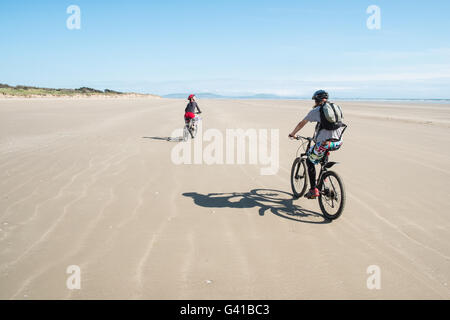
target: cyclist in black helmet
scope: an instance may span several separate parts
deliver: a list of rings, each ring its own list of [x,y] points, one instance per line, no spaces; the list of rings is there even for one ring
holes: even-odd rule
[[[316,187],[316,174],[315,165],[318,164],[325,154],[329,151],[333,151],[339,149],[342,144],[342,134],[345,129],[345,125],[338,128],[330,130],[323,128],[320,123],[323,119],[323,115],[321,115],[321,109],[325,104],[329,103],[328,98],[329,96],[327,92],[323,90],[317,90],[314,94],[312,98],[315,102],[313,108],[302,121],[300,121],[293,131],[289,135],[290,138],[294,138],[297,132],[303,128],[308,122],[315,122],[317,123],[314,136],[314,144],[308,152],[308,160],[306,161],[308,169],[308,173],[311,187],[309,191],[306,195],[307,198],[312,199],[319,197],[319,191]],[[340,115],[342,119],[342,113]]]

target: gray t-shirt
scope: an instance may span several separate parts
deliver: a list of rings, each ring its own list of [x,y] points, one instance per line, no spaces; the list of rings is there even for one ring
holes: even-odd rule
[[[341,136],[341,134],[344,129],[344,127],[339,128],[335,130],[330,130],[322,129],[318,131],[316,126],[316,130],[314,134],[314,138],[315,142],[322,142],[331,139],[339,139]],[[320,121],[320,107],[318,106],[313,109],[308,113],[304,119],[310,122],[315,122],[319,123]]]

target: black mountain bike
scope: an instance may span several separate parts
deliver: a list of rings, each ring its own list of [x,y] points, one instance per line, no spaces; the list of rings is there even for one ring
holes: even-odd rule
[[[338,162],[329,162],[328,160],[330,153],[328,150],[327,152],[320,162],[321,168],[316,184],[319,191],[318,201],[322,212],[327,219],[333,220],[338,218],[344,210],[346,197],[345,194],[344,184],[341,178],[336,172],[328,170]],[[297,199],[304,195],[308,185],[308,173],[306,164],[307,156],[307,152],[310,148],[312,140],[314,139],[300,136],[294,138],[303,142],[297,151],[296,158],[293,163],[291,171],[291,185],[294,197]]]
[[[188,140],[189,136],[190,135],[192,139],[194,139],[197,133],[198,129],[198,121],[202,120],[198,117],[197,117],[193,119],[188,120],[190,121],[185,121],[185,126],[183,130],[183,140],[186,141]],[[197,112],[194,114],[199,114],[199,112]]]

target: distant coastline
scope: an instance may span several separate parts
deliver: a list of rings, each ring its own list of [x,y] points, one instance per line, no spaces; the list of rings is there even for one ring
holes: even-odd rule
[[[175,93],[163,95],[129,92],[124,92],[107,89],[101,90],[88,87],[82,87],[74,89],[70,88],[50,88],[31,86],[26,86],[22,85],[12,86],[0,83],[0,99],[3,98],[156,98],[179,99],[186,99],[190,93]],[[195,95],[201,99],[219,99],[242,100],[311,100],[311,97],[301,96],[284,96],[264,93],[249,95],[233,95],[219,94],[208,92],[200,92]],[[341,101],[369,101],[392,102],[407,102],[418,103],[425,102],[441,104],[450,104],[450,98],[427,99],[413,98],[368,98],[360,97],[352,98],[336,97],[332,100]]]
[[[196,94],[197,97],[201,99],[234,99],[275,100],[311,100],[311,97],[301,96],[283,96],[272,94],[239,95],[235,96],[226,95],[222,95],[218,94],[205,92]],[[394,101],[403,102],[421,102],[444,103],[450,103],[450,99],[426,99],[404,98],[347,98],[335,97],[334,100],[347,101],[387,101],[396,102]],[[176,99],[182,99],[187,97],[189,93],[175,93],[173,94],[162,95],[163,98]]]
[[[76,98],[89,97],[97,97],[114,98],[125,97],[139,97],[160,98],[159,96],[151,94],[143,94],[131,92],[121,92],[108,89],[100,90],[87,87],[81,87],[76,89],[58,88],[46,88],[31,86],[24,86],[22,85],[12,86],[5,84],[0,84],[0,98],[47,98],[70,97]]]

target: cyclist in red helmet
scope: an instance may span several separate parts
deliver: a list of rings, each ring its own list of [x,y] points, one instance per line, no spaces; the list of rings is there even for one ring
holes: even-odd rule
[[[188,98],[189,102],[186,107],[185,109],[185,113],[184,117],[186,122],[187,122],[191,119],[194,119],[195,117],[195,110],[197,109],[199,114],[201,111],[197,104],[195,95],[194,94],[190,94]]]

